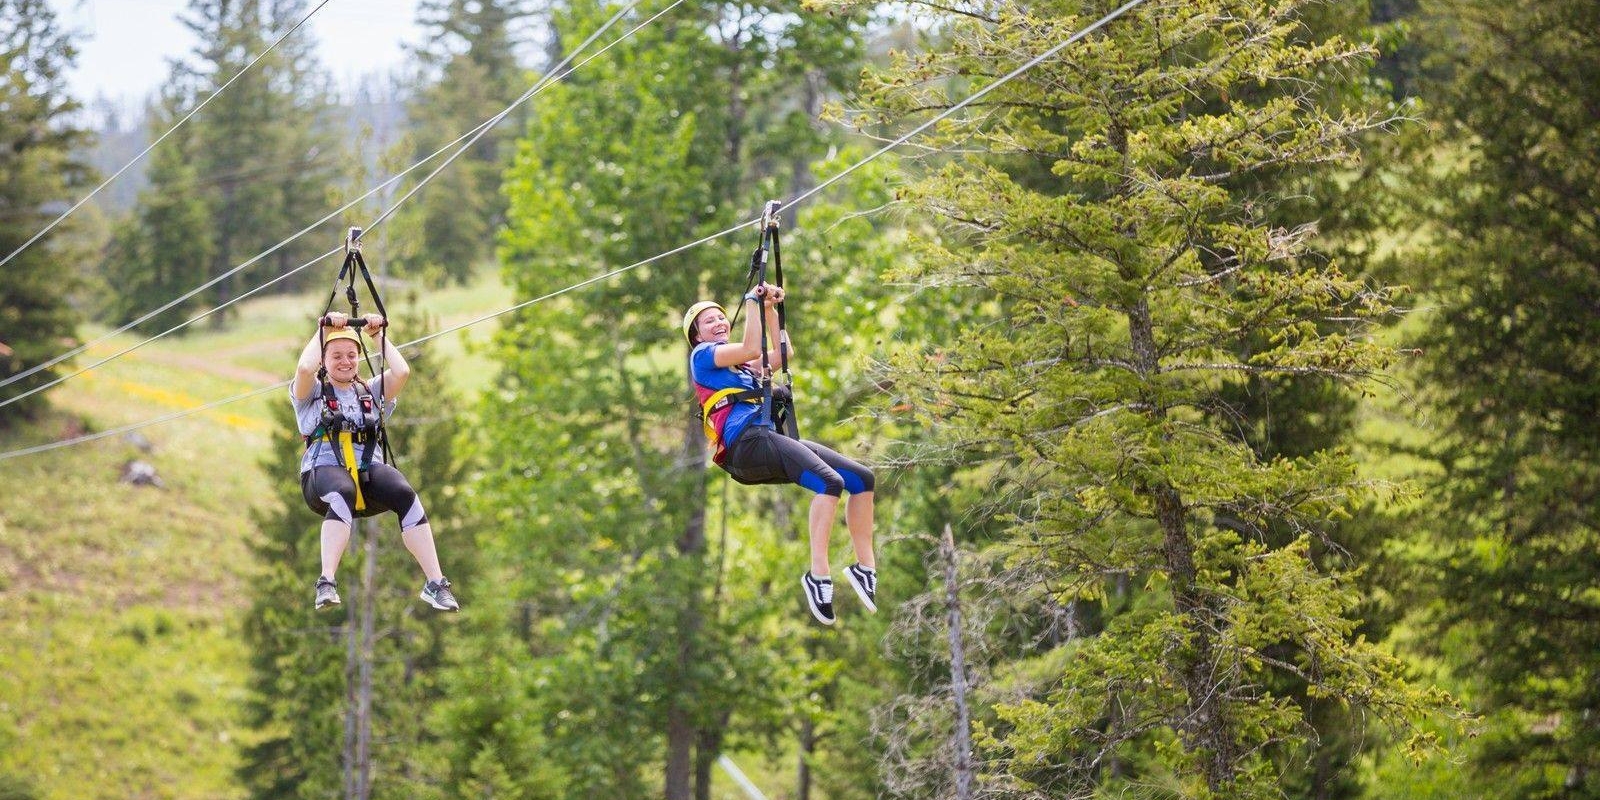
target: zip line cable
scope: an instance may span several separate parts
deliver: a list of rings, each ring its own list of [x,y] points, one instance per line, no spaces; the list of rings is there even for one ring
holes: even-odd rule
[[[216,401],[190,409],[171,413],[155,418],[65,440],[28,447],[0,454],[0,461],[12,458],[44,452],[76,444],[93,441],[172,421],[270,392],[288,386],[292,381],[286,380],[282,382]]]
[[[976,92],[816,186],[784,204],[786,208],[808,199],[932,126],[983,97],[993,90],[1039,64],[1145,1],[1130,0],[1125,4]],[[760,223],[762,218],[758,217],[719,232],[648,258],[510,307],[434,333],[400,346],[416,345],[448,333],[500,316],[651,263]]]
[[[677,1],[576,64],[568,67],[569,63],[638,3],[625,7],[591,35],[507,108],[367,192],[245,262],[113,331],[36,366],[0,381],[0,388],[60,363],[127,331],[223,280],[251,266],[312,230],[353,207],[455,146],[465,141],[448,159],[380,215],[366,230],[378,225],[512,111],[540,93],[551,84],[588,63],[684,1]],[[263,284],[164,331],[81,369],[4,400],[0,400],[0,408],[57,385],[127,354],[242,300],[335,254],[340,248],[336,248]]]
[[[808,199],[918,134],[975,102],[1003,84],[1012,80],[1141,4],[1146,0],[1129,1],[1066,39],[1056,44],[990,84],[892,141],[823,182],[785,204],[785,208]],[[448,333],[454,332],[590,285],[758,224],[762,221],[758,217],[629,265],[601,274],[532,299],[396,346],[401,347],[416,346]],[[66,447],[174,420],[259,395],[287,385],[290,381],[284,382],[220,400],[195,408],[97,433],[0,453],[0,461]]]
[[[46,390],[95,369],[175,332],[195,322],[202,320],[219,311],[301,271],[337,253],[342,249],[341,245],[240,295],[175,325],[160,333],[143,340],[75,371],[1,401],[0,408]],[[95,343],[111,338],[116,332],[99,338]],[[84,345],[79,348],[80,352],[91,345]],[[206,287],[202,286],[193,291],[197,292]],[[224,275],[215,279],[212,283],[222,279]]]
[[[367,226],[366,230],[370,231],[386,220],[396,209],[452,163],[494,125],[507,116],[518,106],[545,87],[608,51],[614,46],[684,2],[684,0],[675,0],[670,5],[648,18],[567,71],[561,71],[570,56],[509,106],[493,118],[459,149]],[[638,6],[637,1],[621,9],[573,51],[573,55],[585,48],[625,15]]]
[[[816,186],[792,199],[785,205],[793,205],[811,197],[918,134],[985,96],[990,92],[1043,62],[1144,2],[1146,0],[1131,0],[1105,15],[1095,22],[1048,49],[934,117],[878,149],[870,155]]]
[[[1,268],[48,233],[112,182],[141,160],[163,141],[275,49],[332,0],[322,0],[293,26],[207,97],[164,133],[122,167],[47,225],[0,261]]]

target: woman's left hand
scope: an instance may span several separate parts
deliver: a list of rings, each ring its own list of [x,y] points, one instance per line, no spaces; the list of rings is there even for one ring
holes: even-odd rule
[[[382,329],[387,323],[384,317],[378,314],[373,313],[364,315],[363,319],[365,322],[364,332],[370,337],[376,337]]]

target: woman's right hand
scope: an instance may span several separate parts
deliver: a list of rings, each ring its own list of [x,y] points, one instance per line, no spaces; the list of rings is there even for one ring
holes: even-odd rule
[[[341,312],[330,312],[322,318],[322,323],[325,327],[329,327],[337,329],[346,327],[349,320],[349,316]]]

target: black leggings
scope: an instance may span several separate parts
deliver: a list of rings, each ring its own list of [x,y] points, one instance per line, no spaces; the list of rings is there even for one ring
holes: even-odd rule
[[[355,512],[355,486],[348,471],[339,466],[319,466],[301,475],[302,493],[309,508],[329,520],[339,520],[351,525],[356,516],[366,517],[392,511],[400,517],[401,531],[407,531],[426,523],[427,519],[419,498],[400,471],[386,464],[374,462],[365,472],[361,488],[366,509]]]
[[[875,479],[870,469],[816,442],[792,439],[768,427],[751,425],[742,432],[729,449],[722,467],[737,481],[744,484],[794,483],[818,493],[836,497],[847,491],[853,494],[874,491]]]

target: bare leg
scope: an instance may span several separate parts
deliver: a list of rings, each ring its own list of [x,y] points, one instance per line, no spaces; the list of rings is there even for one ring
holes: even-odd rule
[[[830,532],[834,523],[839,497],[823,494],[816,494],[812,501],[809,514],[809,531],[811,555],[811,575],[821,577],[830,576],[829,553]]]
[[[865,567],[875,569],[875,558],[873,546],[874,506],[874,493],[870,491],[849,495],[846,512],[847,524],[858,563]]]
[[[439,581],[443,576],[438,559],[430,524],[424,523],[402,533],[402,539],[406,548],[414,557],[429,581]]]
[[[324,519],[321,529],[321,546],[322,576],[333,581],[351,534],[351,526],[340,520]]]

